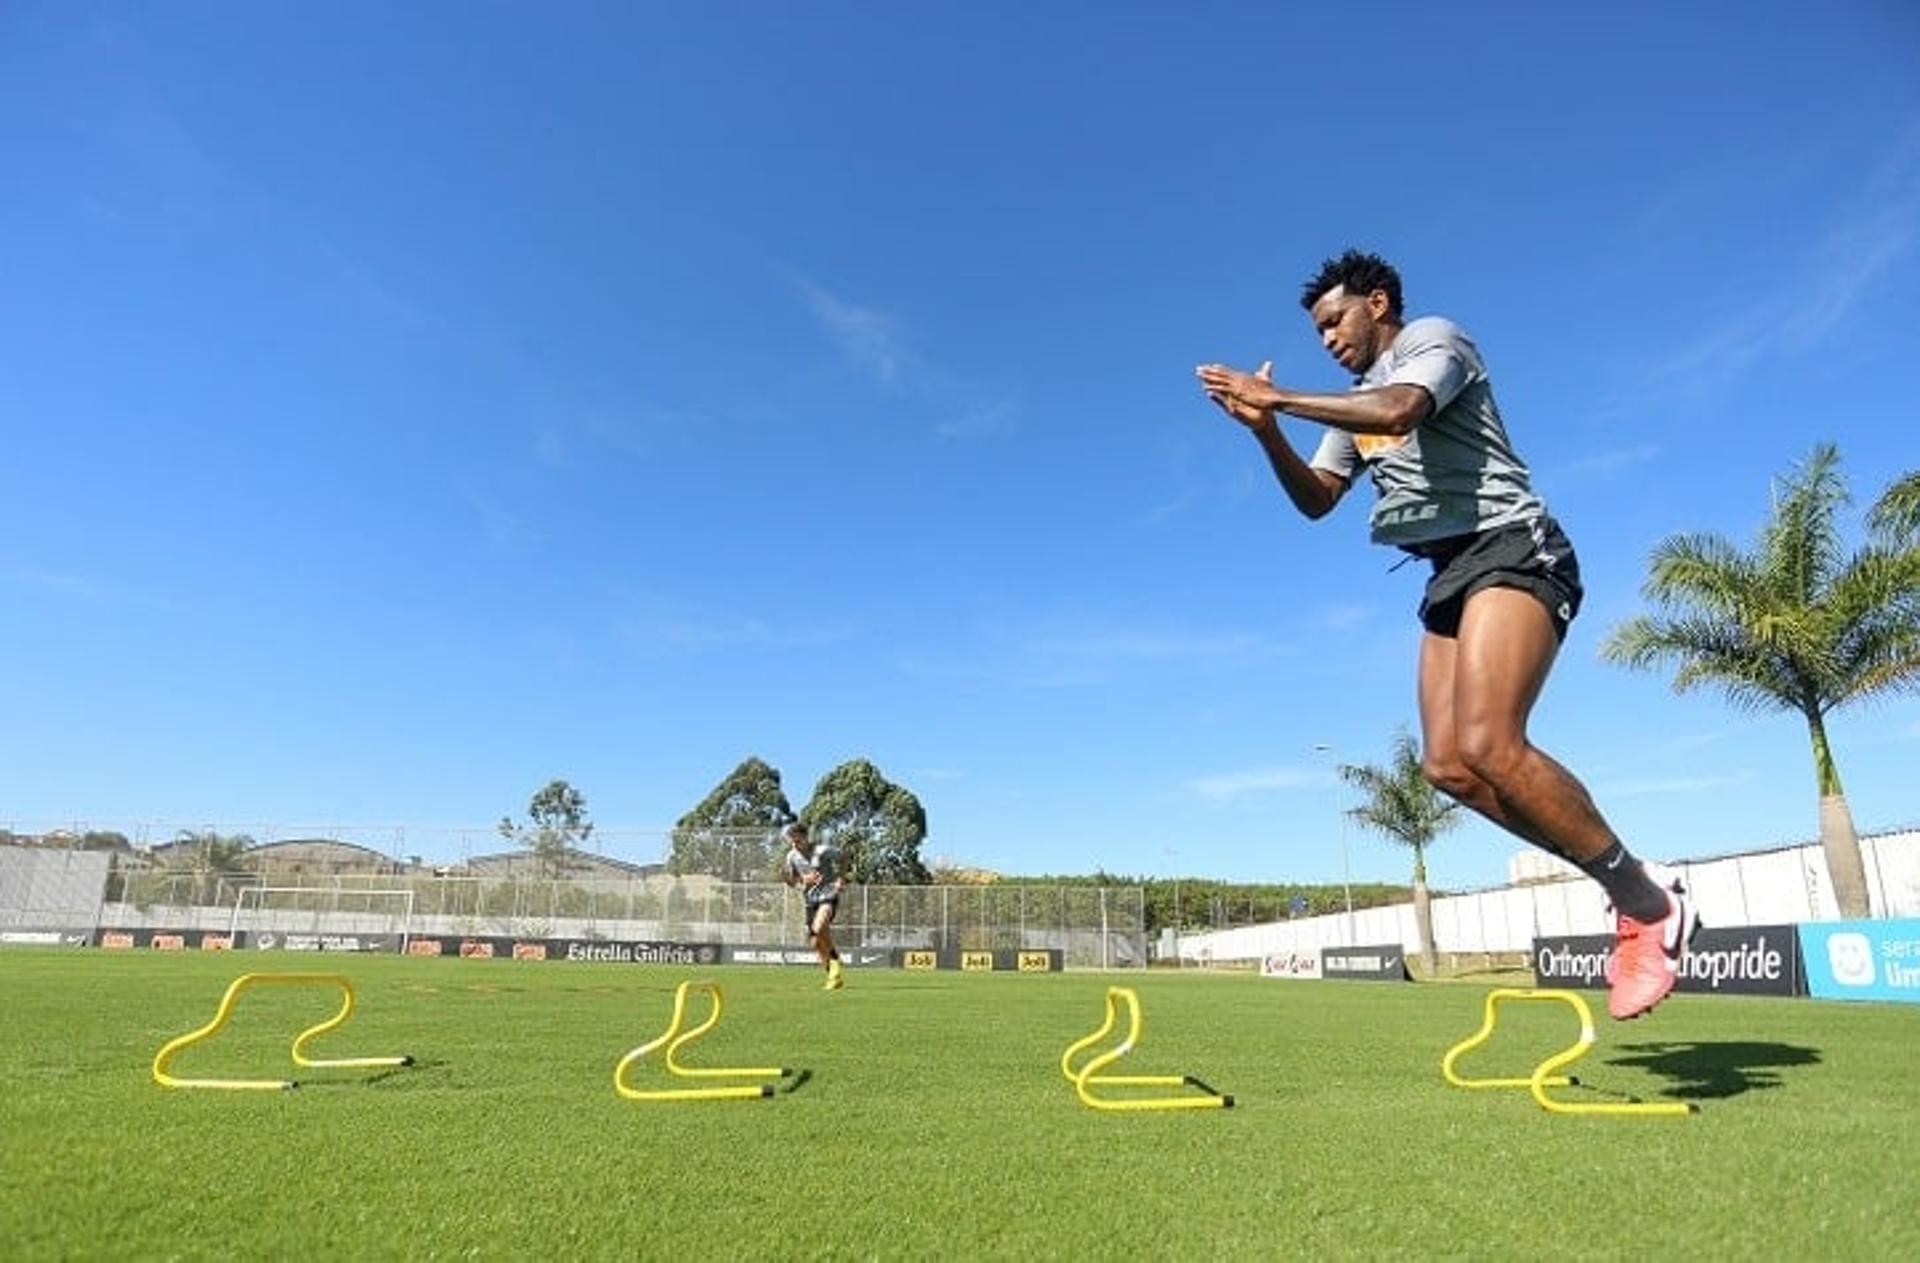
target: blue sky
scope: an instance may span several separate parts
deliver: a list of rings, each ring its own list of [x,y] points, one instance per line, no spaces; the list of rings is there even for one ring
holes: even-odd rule
[[[1343,871],[1332,762],[1380,760],[1411,705],[1420,571],[1367,544],[1363,493],[1317,524],[1293,515],[1249,440],[1198,395],[1193,364],[1272,360],[1289,385],[1341,388],[1294,297],[1322,256],[1358,243],[1399,263],[1411,311],[1446,313],[1477,337],[1516,442],[1580,551],[1590,596],[1535,719],[1534,737],[1580,774],[1633,848],[1668,859],[1812,837],[1815,800],[1805,730],[1600,663],[1603,633],[1637,610],[1646,554],[1666,534],[1703,528],[1750,539],[1775,476],[1832,439],[1861,500],[1920,462],[1910,375],[1920,274],[1920,15],[1892,1],[1755,11],[1750,5],[1435,6],[1114,5],[9,3],[0,13],[0,503],[0,635],[9,721],[0,726],[0,824],[221,824],[265,830],[319,822],[487,826],[556,775],[577,785],[604,831],[664,828],[750,754],[778,766],[796,806],[833,765],[866,756],[927,805],[930,854],[1000,869],[1329,881]],[[1840,716],[1836,752],[1861,827],[1920,821],[1920,699]],[[1473,823],[1435,848],[1432,879],[1446,887],[1497,883],[1518,844]],[[1404,880],[1403,854],[1354,834],[1353,877]]]

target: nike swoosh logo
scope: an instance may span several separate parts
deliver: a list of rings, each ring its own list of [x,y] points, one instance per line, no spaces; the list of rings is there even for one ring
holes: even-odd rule
[[[1684,949],[1686,910],[1676,899],[1677,910],[1675,915],[1669,916],[1662,937],[1662,949],[1669,960],[1677,963],[1681,960]]]

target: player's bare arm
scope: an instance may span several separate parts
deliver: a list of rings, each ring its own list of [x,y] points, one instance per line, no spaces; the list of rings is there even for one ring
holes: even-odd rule
[[[1310,519],[1317,519],[1332,511],[1349,486],[1346,480],[1328,471],[1313,468],[1300,458],[1283,434],[1275,410],[1255,406],[1234,395],[1209,392],[1209,397],[1232,418],[1246,427],[1260,444],[1277,479],[1298,511]],[[1263,363],[1253,376],[1259,382],[1270,385],[1271,360]]]
[[[1424,387],[1410,384],[1395,384],[1335,394],[1296,391],[1277,385],[1258,373],[1247,373],[1218,363],[1199,366],[1195,372],[1207,394],[1226,408],[1228,401],[1257,411],[1280,412],[1326,424],[1353,434],[1405,436],[1433,413],[1433,400]]]

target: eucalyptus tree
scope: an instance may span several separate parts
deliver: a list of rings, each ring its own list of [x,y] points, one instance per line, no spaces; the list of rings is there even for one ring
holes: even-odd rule
[[[527,848],[533,854],[542,873],[552,877],[559,877],[577,865],[573,854],[584,847],[594,828],[588,818],[586,798],[582,792],[562,779],[554,779],[533,794],[528,805],[529,824],[522,826],[504,816],[496,827],[501,836]]]
[[[782,786],[780,772],[759,757],[749,757],[740,763],[674,825],[668,867],[674,874],[707,874],[735,881],[771,881],[780,853],[779,828],[796,817]]]
[[[801,816],[815,840],[839,847],[846,858],[851,880],[861,883],[896,884],[926,884],[932,879],[919,853],[927,831],[926,813],[919,799],[908,789],[890,781],[867,759],[852,759],[838,766],[821,778]]]

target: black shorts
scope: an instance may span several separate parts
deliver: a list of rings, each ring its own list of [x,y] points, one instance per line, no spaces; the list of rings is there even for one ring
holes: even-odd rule
[[[1448,638],[1456,638],[1466,600],[1476,592],[1492,587],[1514,588],[1532,594],[1547,608],[1557,638],[1562,639],[1581,605],[1583,594],[1577,558],[1570,542],[1553,517],[1544,515],[1532,521],[1497,528],[1476,534],[1452,537],[1408,547],[1407,551],[1432,561],[1433,569],[1418,612],[1423,625],[1431,633]]]
[[[833,909],[833,915],[837,917],[837,908],[838,896],[835,896],[815,901],[805,901],[803,908],[803,914],[805,927],[810,934],[813,930],[816,910],[822,907],[827,907]]]

